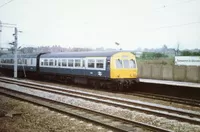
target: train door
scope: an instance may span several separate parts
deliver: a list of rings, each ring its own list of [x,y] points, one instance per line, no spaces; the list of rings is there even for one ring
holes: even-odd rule
[[[86,73],[86,63],[87,65],[86,60],[85,58],[82,58],[82,64],[83,74],[85,77]]]

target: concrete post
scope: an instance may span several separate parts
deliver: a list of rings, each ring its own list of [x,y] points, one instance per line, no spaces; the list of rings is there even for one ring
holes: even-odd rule
[[[17,78],[17,62],[18,64],[17,60],[18,62],[17,57],[17,47],[18,43],[17,40],[18,42],[17,34],[18,32],[16,26],[15,28],[15,32],[14,37],[15,35],[14,49],[15,50],[14,55],[14,78]]]

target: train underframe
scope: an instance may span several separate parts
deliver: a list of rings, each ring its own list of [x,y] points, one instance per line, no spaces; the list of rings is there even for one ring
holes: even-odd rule
[[[139,82],[139,80],[138,78],[134,79],[114,79],[104,78],[94,77],[78,76],[68,75],[52,74],[48,74],[40,73],[40,78],[43,79],[52,80],[60,82],[71,85],[71,84],[75,84],[86,85],[92,87],[94,89],[106,89],[120,91],[124,91],[129,90],[133,88],[135,84]]]
[[[41,80],[49,80],[59,82],[70,85],[72,84],[85,85],[89,86],[94,89],[106,89],[120,91],[124,91],[131,90],[134,86],[135,84],[139,82],[139,80],[138,78],[134,79],[112,79],[106,78],[92,77],[80,76],[66,75],[54,74],[50,74],[31,72],[26,72],[26,74],[22,71],[18,71],[18,77],[21,78],[27,78]],[[0,71],[3,75],[8,75],[13,77],[13,70],[5,69]]]

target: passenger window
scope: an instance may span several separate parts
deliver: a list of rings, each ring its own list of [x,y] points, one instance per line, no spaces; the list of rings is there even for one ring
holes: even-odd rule
[[[18,64],[22,64],[22,60],[20,59],[18,59]],[[9,64],[9,60],[7,60],[8,62]]]
[[[57,60],[55,60],[55,66],[57,66]]]
[[[119,58],[117,61],[116,59],[116,68],[123,68],[122,62]]]
[[[62,59],[62,66],[66,67],[67,66],[67,62],[66,59]]]
[[[130,61],[130,68],[136,68],[136,65],[134,60],[132,58]]]
[[[31,66],[33,63],[33,59],[31,57]],[[47,62],[48,63],[48,59]],[[47,65],[48,65],[49,64],[47,64]]]
[[[27,60],[26,58],[24,63],[27,65]]]
[[[83,60],[82,63],[82,67],[85,67],[85,60]]]
[[[75,59],[75,67],[81,67],[81,60],[79,59]]]
[[[61,66],[61,60],[59,58],[58,62],[58,66]]]
[[[49,66],[53,66],[53,59],[50,59],[49,64]]]
[[[94,68],[95,64],[95,60],[91,59],[89,59],[88,62],[88,68]]]
[[[48,59],[44,59],[44,65],[47,66],[48,66]]]
[[[26,63],[25,62],[25,60],[24,59],[20,59],[22,60],[22,64]]]
[[[129,60],[123,60],[123,67],[125,68],[129,68]]]
[[[96,68],[104,68],[104,60],[96,60]]]
[[[44,64],[43,60],[41,60],[41,66],[45,65]]]
[[[74,60],[73,59],[69,59],[68,62],[68,67],[73,67],[74,66],[73,62],[74,64]]]

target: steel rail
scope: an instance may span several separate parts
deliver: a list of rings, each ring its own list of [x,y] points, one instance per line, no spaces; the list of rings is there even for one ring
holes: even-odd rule
[[[143,123],[138,122],[115,116],[97,111],[92,110],[87,108],[85,108],[78,106],[73,105],[60,102],[57,101],[44,98],[33,95],[31,95],[27,93],[22,93],[18,91],[7,89],[1,87],[0,89],[0,93],[22,100],[27,101],[31,103],[46,107],[52,110],[65,114],[77,117],[85,120],[90,121],[118,131],[128,132],[131,131],[135,131],[135,129],[139,127],[140,128],[149,130],[153,131],[164,132],[170,132],[170,130],[165,129],[157,127]],[[117,122],[119,124],[113,124],[113,122]]]
[[[63,95],[75,97],[85,99],[92,101],[103,103],[120,107],[128,109],[135,110],[142,112],[148,113],[169,118],[187,122],[200,125],[200,120],[189,118],[190,117],[194,117],[198,119],[200,118],[200,115],[196,113],[193,113],[179,110],[166,108],[167,107],[160,107],[153,105],[147,104],[143,104],[133,101],[129,101],[122,99],[111,97],[99,95],[83,92],[73,90],[65,89],[58,87],[49,86],[45,85],[40,85],[35,83],[25,82],[23,81],[24,84],[20,83],[20,81],[12,79],[12,82],[9,81],[5,79],[6,80],[1,80],[0,78],[0,81],[3,81],[9,83],[16,84],[21,86],[33,88],[38,90],[42,90],[48,92],[53,92],[57,94],[61,94]],[[169,112],[172,112],[172,114],[170,113],[155,111],[155,109]],[[174,113],[176,113],[181,114],[185,116],[190,116],[188,117],[182,117],[184,116],[174,115]],[[126,104],[121,104],[121,103],[125,103]],[[142,107],[146,107],[147,108],[142,108]],[[102,99],[104,100],[99,100]],[[136,107],[139,106],[141,107]]]
[[[183,104],[197,107],[200,107],[200,100],[192,99],[182,98],[170,96],[164,95],[153,94],[149,93],[141,92],[135,92],[131,93],[125,93],[128,95],[136,96],[146,98],[161,100],[165,101],[169,101],[171,102]]]

